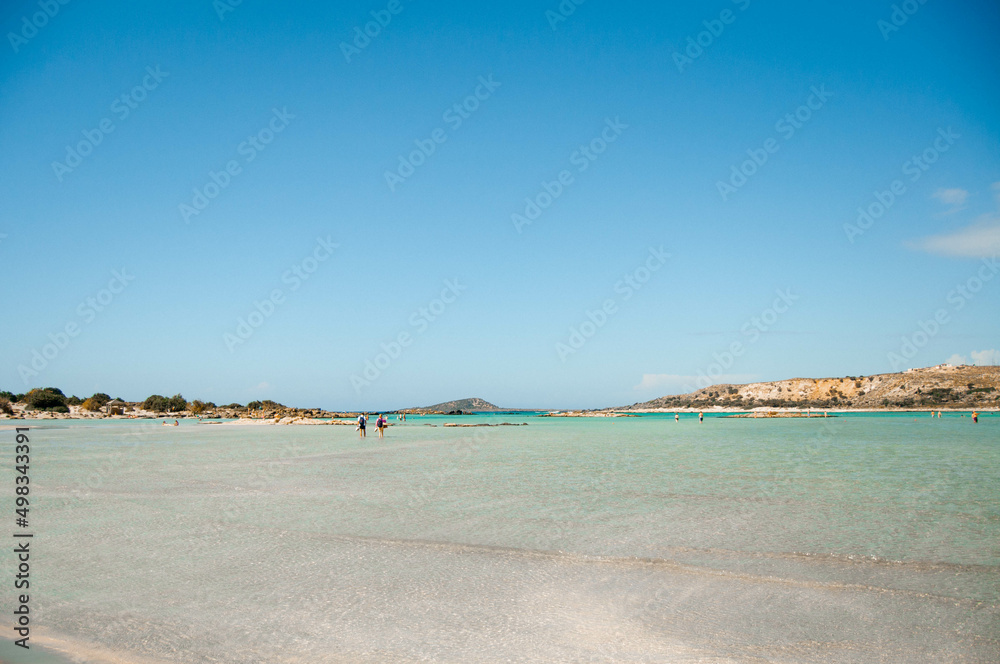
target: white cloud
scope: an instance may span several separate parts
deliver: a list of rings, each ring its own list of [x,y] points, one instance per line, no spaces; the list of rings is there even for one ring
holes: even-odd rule
[[[987,258],[1000,254],[1000,213],[981,215],[972,225],[953,232],[927,237],[907,243],[910,247],[930,253],[956,257]],[[961,189],[938,189],[932,196],[943,203],[955,206],[950,212],[957,211],[963,207],[969,193]],[[1000,181],[990,185],[1000,209]]]
[[[263,381],[257,385],[255,389],[259,391],[263,391],[268,389],[272,386],[268,383],[269,382]]]
[[[987,350],[977,351],[970,351],[971,363],[967,357],[957,354],[955,354],[946,360],[946,363],[954,365],[970,365],[983,366],[1000,365],[1000,350],[992,349]]]
[[[926,237],[911,244],[916,248],[931,253],[949,256],[962,257],[985,258],[1000,254],[1000,217],[996,216],[985,215],[972,225],[949,234]]]
[[[969,192],[965,190],[957,188],[949,189],[938,189],[932,196],[943,204],[951,206],[956,209],[961,208],[965,203],[968,197]]]
[[[710,379],[706,376],[693,376],[666,374],[643,374],[641,381],[633,389],[637,391],[648,391],[657,390],[661,393],[688,393],[709,385],[725,383],[740,384],[751,382],[757,377],[750,374],[722,374]]]
[[[972,351],[970,354],[974,364],[979,366],[1000,365],[1000,351],[993,349],[988,350]]]

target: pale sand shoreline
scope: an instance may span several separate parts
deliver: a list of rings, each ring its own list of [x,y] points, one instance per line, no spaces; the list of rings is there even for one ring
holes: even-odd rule
[[[44,628],[32,627],[29,642],[32,651],[37,653],[39,648],[43,649],[53,662],[57,660],[79,664],[172,664],[165,660],[152,659],[131,654],[127,656],[113,652],[102,646],[73,639]],[[0,638],[6,639],[12,642],[20,638],[12,629],[5,626],[0,628]]]
[[[33,627],[31,638],[33,655],[37,658],[43,648],[42,660],[49,659],[43,664],[177,664],[172,660],[155,659],[133,653],[117,653],[97,644],[77,640],[42,628]],[[685,662],[692,664],[737,664],[736,660],[726,657],[694,657],[685,649],[683,653]],[[304,660],[300,657],[292,656],[272,656],[268,661],[277,664],[312,664],[315,660]],[[360,658],[342,655],[335,660],[344,664],[369,664],[374,660],[370,658]],[[13,631],[6,627],[0,627],[0,639],[15,639]],[[406,657],[397,661],[417,661]]]

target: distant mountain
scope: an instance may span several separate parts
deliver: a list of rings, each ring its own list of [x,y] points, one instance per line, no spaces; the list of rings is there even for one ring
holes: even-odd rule
[[[838,378],[799,378],[769,382],[738,385],[726,384],[713,385],[684,395],[667,396],[615,410],[669,410],[673,408],[710,408],[716,406],[739,409],[763,407],[810,408],[1000,408],[1000,367],[938,365],[934,367],[913,369],[898,373]]]
[[[464,413],[479,412],[494,412],[504,410],[480,398],[466,398],[437,404],[427,407],[406,409],[406,412],[423,414],[436,413],[448,414],[455,413],[460,411]]]

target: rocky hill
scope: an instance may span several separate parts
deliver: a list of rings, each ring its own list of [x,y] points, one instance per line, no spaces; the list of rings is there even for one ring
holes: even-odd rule
[[[467,398],[441,403],[429,407],[405,409],[404,412],[422,414],[455,414],[479,412],[495,412],[504,410],[480,398]]]
[[[667,396],[615,410],[668,410],[678,408],[706,408],[717,407],[750,409],[759,407],[792,408],[861,408],[866,409],[889,408],[1000,408],[1000,367],[989,367],[940,365],[935,367],[912,369],[899,373],[833,378],[799,378],[770,382],[739,385],[718,384],[683,395]]]

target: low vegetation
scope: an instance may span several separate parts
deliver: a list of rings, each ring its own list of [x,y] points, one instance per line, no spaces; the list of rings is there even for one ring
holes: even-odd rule
[[[177,394],[169,398],[159,395],[154,394],[146,398],[141,406],[145,410],[155,412],[180,412],[188,409],[188,404],[181,394]]]
[[[29,410],[69,413],[67,398],[59,388],[47,387],[45,388],[38,388],[30,390],[25,396],[25,404]]]
[[[109,395],[102,393],[96,393],[82,402],[81,408],[88,411],[95,412],[101,411],[112,399]]]
[[[249,410],[264,410],[264,411],[285,409],[285,406],[271,400],[266,400],[262,401],[254,401],[249,403],[246,408]]]

